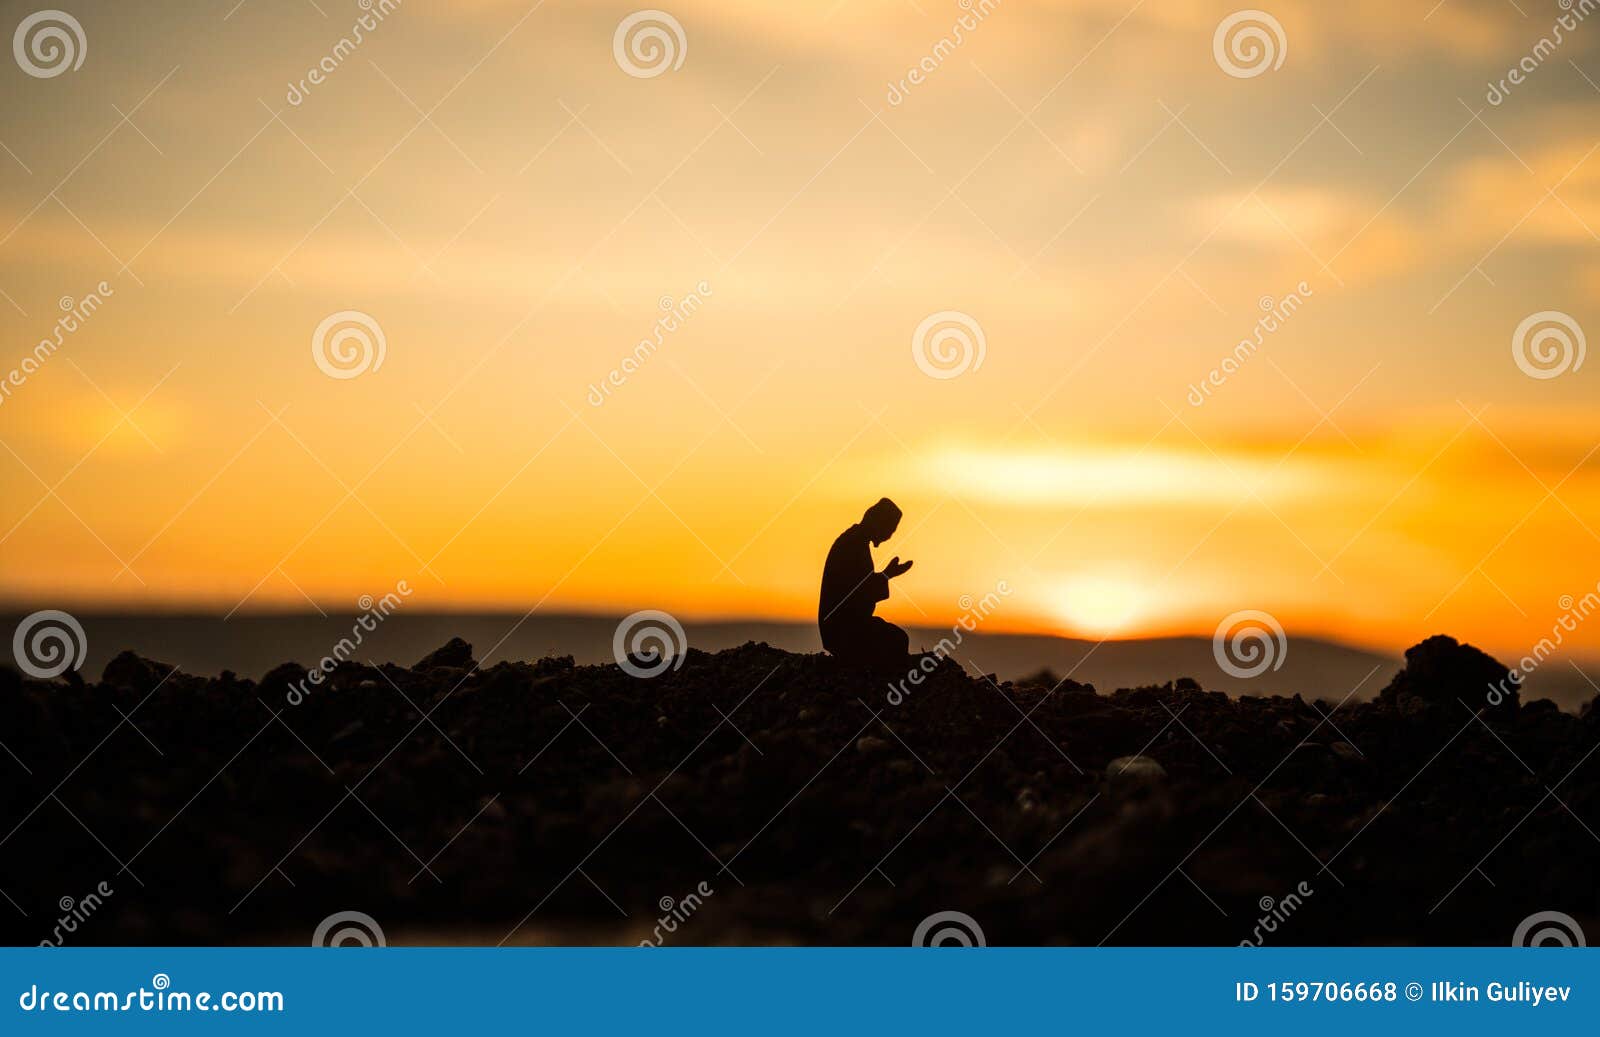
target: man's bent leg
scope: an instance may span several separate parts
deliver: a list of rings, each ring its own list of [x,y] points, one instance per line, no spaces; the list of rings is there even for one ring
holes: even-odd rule
[[[909,637],[903,629],[878,617],[874,616],[869,619],[867,628],[863,631],[866,651],[872,664],[899,668],[905,666],[908,658]]]
[[[908,635],[900,628],[880,618],[873,616],[860,621],[847,624],[832,623],[822,638],[827,651],[842,662],[857,666],[872,667],[882,666],[900,668],[906,664],[909,642]]]

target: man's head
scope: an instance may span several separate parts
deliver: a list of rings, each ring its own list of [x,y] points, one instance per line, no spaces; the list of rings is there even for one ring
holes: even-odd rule
[[[902,512],[889,498],[882,498],[870,507],[864,513],[861,523],[873,545],[877,546],[894,534],[902,516]]]

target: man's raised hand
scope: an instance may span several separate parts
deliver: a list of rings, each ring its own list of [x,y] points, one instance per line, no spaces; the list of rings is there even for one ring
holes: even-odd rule
[[[883,573],[887,579],[892,579],[908,571],[915,564],[911,561],[901,562],[897,555],[890,560]]]

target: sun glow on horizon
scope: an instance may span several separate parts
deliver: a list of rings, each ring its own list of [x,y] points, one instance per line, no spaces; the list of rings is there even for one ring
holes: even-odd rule
[[[1142,619],[1146,618],[1150,602],[1150,592],[1144,584],[1132,579],[1111,575],[1085,575],[1066,579],[1051,597],[1054,615],[1067,626],[1071,634],[1101,638],[1136,636]]]

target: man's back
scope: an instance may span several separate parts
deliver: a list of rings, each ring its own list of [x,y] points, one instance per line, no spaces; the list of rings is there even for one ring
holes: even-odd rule
[[[858,523],[846,529],[835,539],[825,561],[819,597],[818,620],[826,641],[828,627],[859,620],[871,615],[876,602],[887,598],[887,581],[874,571],[867,532]]]

